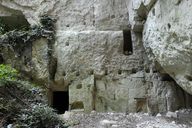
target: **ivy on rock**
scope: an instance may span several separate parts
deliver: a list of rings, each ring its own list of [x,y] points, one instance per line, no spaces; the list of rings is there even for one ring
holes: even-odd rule
[[[8,47],[17,55],[15,56],[20,56],[25,47],[29,46],[32,42],[40,38],[45,38],[49,41],[47,42],[53,42],[54,38],[55,31],[54,28],[54,24],[55,20],[46,15],[42,16],[41,15],[40,21],[41,25],[36,25],[32,26],[29,30],[25,31],[26,30],[15,30],[4,33],[2,32],[3,31],[3,25],[2,28],[0,24],[0,34],[3,34],[3,35],[0,36],[0,46],[3,47]],[[2,30],[1,32],[1,28]]]

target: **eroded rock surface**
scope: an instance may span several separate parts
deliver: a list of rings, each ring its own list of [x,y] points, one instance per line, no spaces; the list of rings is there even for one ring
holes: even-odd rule
[[[151,10],[148,16],[145,24],[145,28],[143,33],[144,45],[146,49],[148,54],[152,59],[156,60],[171,77],[186,91],[192,95],[192,76],[191,72],[192,68],[191,67],[192,61],[191,54],[192,56],[191,33],[192,35],[191,26],[192,26],[190,10],[192,9],[192,5],[191,1],[177,0],[159,0]]]

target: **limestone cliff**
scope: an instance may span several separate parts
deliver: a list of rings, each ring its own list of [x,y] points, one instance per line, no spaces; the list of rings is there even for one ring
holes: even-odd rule
[[[192,26],[190,10],[192,9],[192,5],[191,1],[181,0],[159,0],[151,10],[148,15],[147,20],[145,24],[145,28],[143,33],[144,45],[150,56],[159,63],[166,72],[186,91],[192,95],[192,70],[191,66],[192,62],[192,45],[191,36],[192,32],[191,27]]]
[[[176,0],[167,1],[163,0],[159,1],[153,0],[54,0],[50,1],[40,0],[0,0],[0,17],[4,22],[7,16],[12,19],[14,15],[24,16],[31,26],[40,24],[40,16],[47,15],[57,20],[55,23],[55,41],[51,49],[45,39],[38,40],[32,43],[31,55],[31,61],[33,65],[31,70],[35,69],[35,73],[32,77],[48,80],[50,104],[52,104],[54,99],[52,98],[55,91],[65,91],[69,92],[69,109],[82,109],[86,112],[90,112],[91,110],[102,111],[133,112],[141,112],[141,111],[154,113],[175,110],[180,108],[192,106],[190,101],[192,97],[181,89],[178,84],[190,93],[190,66],[190,52],[189,47],[191,39],[184,34],[189,29],[190,25],[183,26],[181,19],[186,17],[185,13],[186,9],[181,12],[177,12],[178,17],[175,16],[178,7],[183,8],[187,2],[178,2],[174,3]],[[172,22],[168,22],[168,20],[175,20],[165,15],[170,11],[172,16],[181,22],[180,26],[173,26]],[[12,63],[13,66],[17,61],[7,61],[8,56],[5,50],[2,56],[6,63]],[[51,59],[54,63],[49,63],[47,59],[51,50]],[[181,29],[184,35],[179,38],[181,34],[177,34]],[[172,5],[175,11],[166,7]],[[189,28],[184,31],[187,26]],[[166,26],[165,31],[163,26]],[[176,82],[171,78],[172,76]]]

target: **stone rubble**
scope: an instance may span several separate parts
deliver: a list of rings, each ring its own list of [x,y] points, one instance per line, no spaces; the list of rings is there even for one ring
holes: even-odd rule
[[[177,114],[179,115],[183,114],[182,118],[178,117],[167,117],[167,114],[170,113],[170,112],[159,114],[158,114],[155,116],[151,116],[144,113],[131,113],[127,115],[128,114],[122,113],[100,113],[88,114],[69,112],[67,112],[67,114],[70,113],[73,115],[69,120],[76,120],[76,122],[79,121],[79,124],[68,127],[71,128],[116,128],[114,127],[119,128],[190,128],[192,127],[192,123],[191,118],[187,118],[190,116],[192,116],[192,112],[190,113],[186,113],[186,111],[191,111],[188,109],[189,110],[184,109],[186,110],[180,110],[176,112],[171,112],[173,114],[179,113]],[[160,115],[162,116],[157,116]]]
[[[24,49],[21,57],[16,59],[13,52],[8,48],[4,48],[0,49],[4,63],[13,65],[19,69],[24,66],[24,71],[32,72],[30,78],[36,82],[43,81],[48,90],[49,105],[53,104],[53,93],[57,91],[64,91],[69,93],[69,103],[66,104],[73,110],[80,109],[89,114],[93,110],[100,112],[125,112],[129,113],[134,112],[148,112],[153,115],[164,112],[177,110],[181,108],[188,108],[192,107],[192,95],[191,58],[191,15],[190,11],[192,2],[182,0],[53,0],[49,1],[41,0],[0,0],[0,18],[3,20],[13,21],[14,16],[20,16],[25,18],[31,26],[40,24],[40,16],[47,14],[56,20],[55,25],[55,41],[50,50],[48,42],[44,39],[35,40],[32,44],[32,48]],[[26,56],[30,57],[31,66],[21,65],[17,65],[19,61],[26,61]],[[51,50],[51,60],[48,61],[50,52]],[[50,66],[52,70],[49,70]]]

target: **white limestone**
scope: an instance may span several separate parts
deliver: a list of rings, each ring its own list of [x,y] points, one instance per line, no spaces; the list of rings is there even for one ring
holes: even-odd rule
[[[190,10],[192,9],[192,1],[186,1],[168,0],[170,1],[164,0],[159,0],[155,5],[148,15],[143,34],[144,45],[146,50],[153,60],[157,61],[161,66],[170,76],[174,78],[177,83],[186,91],[192,95],[192,75],[191,69],[192,71],[191,64],[192,64],[191,57],[192,53],[191,36],[192,33],[191,28],[192,22]]]

